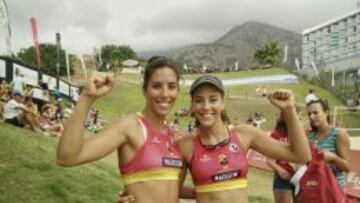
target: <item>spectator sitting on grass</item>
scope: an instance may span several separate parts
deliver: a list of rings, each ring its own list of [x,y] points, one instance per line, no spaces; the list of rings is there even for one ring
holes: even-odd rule
[[[56,100],[55,107],[55,112],[54,116],[55,120],[59,121],[57,122],[62,122],[62,121],[64,117],[64,115],[62,106],[61,102],[62,100],[63,99],[59,98]]]
[[[4,93],[5,95],[5,87],[3,87],[2,83],[0,86],[0,121],[3,121],[3,115],[2,117],[3,111],[3,109],[6,103],[7,102],[3,101],[3,98],[2,100]]]
[[[5,93],[6,95],[6,87],[5,87],[6,81],[3,81],[1,82],[0,87],[0,100],[2,98]],[[2,83],[5,83],[4,86]]]
[[[37,116],[35,112],[25,106],[22,102],[22,94],[16,91],[12,94],[13,98],[5,104],[4,109],[3,115],[5,122],[9,123],[13,125],[21,127],[25,127],[26,125],[30,126],[31,130],[35,131],[39,131],[38,130],[35,119]]]
[[[96,108],[91,108],[87,119],[85,123],[85,127],[91,132],[96,133],[100,131],[104,126],[104,121],[100,120],[99,110],[95,109]]]
[[[246,119],[246,124],[252,125],[253,123],[254,118],[253,113],[250,113],[247,120]]]
[[[49,134],[57,137],[61,137],[60,136],[64,129],[63,125],[60,123],[58,123],[51,121],[52,114],[50,105],[45,105],[47,106],[44,106],[41,113],[40,121],[40,125],[41,131],[42,129],[44,133],[51,133]]]
[[[32,111],[34,116],[33,115],[34,119],[33,117],[34,122],[38,129],[39,127],[39,117],[40,119],[39,112],[38,113],[37,109],[34,104],[31,97],[24,97],[23,103],[26,107],[27,108],[31,111]]]
[[[10,87],[6,82],[4,79],[1,83],[0,88],[0,101],[4,102],[8,102],[6,101],[10,100],[9,94],[10,88]]]
[[[254,121],[260,123],[260,124],[266,122],[266,120],[264,116],[260,113],[255,112],[254,119]]]
[[[26,85],[26,88],[24,94],[25,97],[29,97],[32,98],[33,96],[33,90],[32,86],[28,85]]]

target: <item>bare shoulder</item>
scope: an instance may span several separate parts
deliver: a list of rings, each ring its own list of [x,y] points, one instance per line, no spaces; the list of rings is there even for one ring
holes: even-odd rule
[[[253,140],[260,136],[264,134],[264,131],[261,130],[257,128],[247,124],[242,124],[240,125],[235,127],[234,129],[236,130],[237,134],[247,149],[248,148],[250,147]]]
[[[339,128],[338,131],[338,135],[348,136],[348,134],[346,130],[345,129]]]
[[[245,133],[249,130],[251,126],[247,124],[241,124],[236,126],[235,125],[234,130],[236,130],[236,132],[241,133]]]
[[[337,136],[338,141],[343,142],[349,142],[350,139],[348,134],[346,130],[342,129],[338,129],[338,138]]]
[[[238,134],[238,135],[251,136],[251,137],[262,133],[263,131],[258,128],[252,126],[247,124],[242,124],[234,128]]]
[[[195,138],[195,136],[187,136],[177,141],[177,145],[180,152],[187,160],[191,160],[190,159],[192,155],[193,149],[193,141]]]
[[[177,145],[180,147],[185,147],[191,145],[192,147],[193,138],[194,140],[195,136],[186,136],[182,138],[177,141]]]
[[[111,123],[109,126],[109,128],[114,128],[118,131],[124,134],[129,135],[131,131],[133,131],[139,127],[139,122],[137,117],[135,114],[131,114],[129,115],[123,116],[118,118],[111,122]]]
[[[111,125],[115,125],[120,126],[128,125],[136,122],[136,116],[131,114],[128,115],[119,117],[115,119],[111,122]]]

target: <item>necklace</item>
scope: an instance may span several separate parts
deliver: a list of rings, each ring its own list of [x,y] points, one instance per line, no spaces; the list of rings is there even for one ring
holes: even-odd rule
[[[229,143],[230,141],[230,136],[227,130],[226,133],[226,137],[222,140],[215,144],[203,144],[199,136],[199,141],[201,145],[202,146],[206,149],[212,149],[219,148]]]

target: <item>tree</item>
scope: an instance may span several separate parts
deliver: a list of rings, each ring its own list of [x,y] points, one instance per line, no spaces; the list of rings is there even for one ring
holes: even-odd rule
[[[40,45],[41,65],[40,69],[41,67],[42,72],[56,77],[57,50],[57,46],[53,44],[45,43]],[[22,49],[17,53],[17,57],[23,62],[28,65],[35,67],[38,67],[35,50],[34,46],[30,46],[32,47]],[[59,75],[61,76],[67,74],[66,67],[65,51],[62,48],[60,51],[60,71]],[[70,66],[70,72],[72,75],[73,71],[73,70]]]
[[[277,41],[273,41],[266,43],[266,44],[259,48],[257,48],[254,54],[254,58],[259,64],[264,65],[270,65],[275,66],[273,65],[278,65],[280,60],[281,50]]]
[[[122,62],[128,59],[137,59],[137,54],[128,46],[127,46],[106,45],[105,45],[101,47],[101,55],[102,61],[104,64],[108,64],[114,67],[121,67]],[[98,58],[98,57],[99,56],[95,57]]]

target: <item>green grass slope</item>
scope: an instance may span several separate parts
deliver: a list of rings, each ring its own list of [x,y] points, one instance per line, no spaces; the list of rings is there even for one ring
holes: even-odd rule
[[[32,133],[31,131],[11,126],[7,124],[0,123],[0,181],[0,202],[8,203],[27,202],[39,203],[64,202],[114,202],[117,194],[121,187],[118,173],[116,167],[116,159],[112,156],[93,163],[71,168],[66,168],[58,166],[55,161],[56,154],[57,138],[49,137],[39,134]]]

